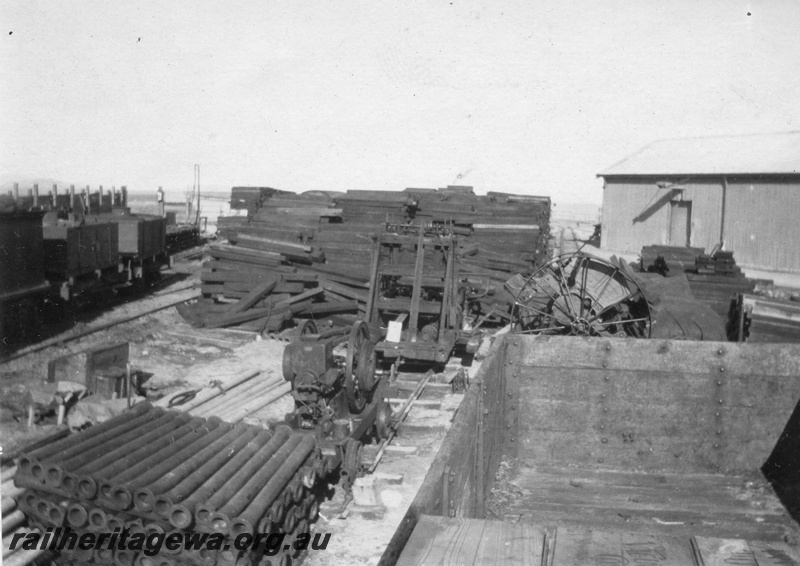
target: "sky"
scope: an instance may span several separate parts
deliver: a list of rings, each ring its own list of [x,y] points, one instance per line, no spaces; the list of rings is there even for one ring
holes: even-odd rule
[[[5,86],[0,101],[0,183],[44,178],[82,185],[127,185],[132,191],[183,190],[192,184],[194,163],[200,163],[202,188],[223,191],[235,185],[269,186],[290,191],[368,189],[376,190],[472,184],[477,192],[498,191],[551,196],[555,202],[602,202],[602,183],[595,174],[655,139],[800,130],[800,0],[750,2],[697,0],[459,2],[297,1],[2,0],[0,18],[6,28],[0,44],[0,68]]]

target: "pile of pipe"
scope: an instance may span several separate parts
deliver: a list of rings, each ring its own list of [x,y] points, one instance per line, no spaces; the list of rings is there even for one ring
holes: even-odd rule
[[[318,512],[315,484],[332,471],[333,460],[322,455],[313,436],[281,426],[272,431],[243,423],[232,424],[215,417],[206,418],[142,403],[111,420],[38,449],[21,454],[14,484],[28,490],[19,497],[19,506],[29,519],[46,527],[69,526],[73,532],[113,533],[116,528],[134,533],[221,533],[228,543],[240,534],[285,533],[291,538],[308,531]],[[189,551],[183,548],[171,553],[165,549],[156,557],[125,550],[74,550],[73,558],[81,563],[128,565],[193,564],[211,565],[278,564],[283,562],[250,552],[237,552],[231,544],[229,549]]]
[[[253,416],[291,391],[291,383],[285,381],[281,375],[262,378],[259,371],[254,370],[241,373],[214,386],[197,391],[190,389],[169,395],[154,403],[155,406],[174,408],[180,411],[187,412],[194,416],[207,417],[217,417],[229,423],[236,423]],[[173,405],[183,394],[189,394],[188,400],[178,405]]]
[[[0,490],[2,497],[2,564],[6,566],[21,566],[29,564],[46,552],[46,550],[21,551],[18,545],[11,549],[10,545],[16,535],[26,535],[30,533],[42,534],[45,529],[39,524],[31,524],[25,525],[25,516],[22,510],[18,508],[17,501],[25,492],[24,488],[15,487],[13,479],[18,468],[14,467],[2,470],[2,483]]]

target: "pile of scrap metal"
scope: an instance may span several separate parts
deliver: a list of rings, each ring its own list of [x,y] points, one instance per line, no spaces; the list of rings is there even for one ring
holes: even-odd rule
[[[471,295],[474,308],[485,324],[504,324],[509,321],[508,300],[501,286],[511,273],[530,271],[548,254],[550,199],[493,193],[477,197],[468,186],[443,189],[408,189],[402,192],[350,191],[344,194],[315,191],[299,195],[274,192],[264,197],[249,218],[226,228],[228,243],[210,246],[211,261],[207,262],[201,275],[204,298],[180,311],[195,326],[215,327],[228,326],[259,332],[281,330],[290,320],[299,323],[302,319],[327,320],[334,326],[350,325],[368,315],[370,286],[374,273],[376,242],[384,232],[410,231],[414,235],[421,224],[431,233],[448,234],[454,238],[453,252],[459,263],[458,275],[483,291]]]
[[[182,542],[188,533],[216,533],[225,544],[190,551],[183,544],[174,549],[166,546],[158,563],[221,564],[255,564],[263,557],[263,549],[238,552],[230,542],[237,536],[273,533],[307,534],[319,511],[315,487],[335,468],[335,459],[322,454],[313,435],[296,432],[283,425],[271,430],[242,424],[234,425],[215,418],[203,418],[143,403],[109,421],[37,449],[22,452],[14,485],[28,490],[19,496],[18,505],[27,518],[29,527],[40,530],[69,526],[76,534],[129,531],[127,549],[72,549],[64,552],[78,563],[119,564],[146,564],[143,545],[133,546],[133,538],[178,533]]]
[[[558,256],[529,277],[518,275],[507,281],[506,288],[514,297],[512,313],[514,331],[528,334],[688,339],[699,340],[725,340],[725,324],[720,316],[693,297],[685,276],[665,278],[658,274],[637,272],[622,259],[612,258],[607,261],[582,252]]]

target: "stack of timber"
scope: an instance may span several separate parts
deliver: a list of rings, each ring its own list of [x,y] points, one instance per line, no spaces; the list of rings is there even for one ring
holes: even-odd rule
[[[730,312],[732,299],[739,294],[751,294],[760,281],[746,278],[735,263],[733,252],[716,251],[711,255],[702,254],[696,258],[695,268],[693,272],[687,273],[690,288],[695,298],[708,305],[717,313],[726,318]]]
[[[230,205],[231,210],[247,210],[249,216],[259,209],[266,199],[275,194],[284,192],[268,187],[232,187]]]
[[[199,231],[196,225],[190,224],[176,224],[174,225],[167,225],[166,234],[166,247],[168,255],[173,255],[181,251],[198,246],[199,236]]]
[[[736,265],[732,251],[715,251],[712,255],[702,254],[695,259],[695,273],[705,275],[719,275],[733,277],[742,277],[741,269]]]
[[[233,326],[255,331],[273,331],[292,318],[322,314],[355,315],[365,312],[375,236],[391,226],[421,223],[436,226],[459,237],[459,270],[468,285],[482,289],[492,287],[500,289],[511,274],[531,272],[548,257],[550,198],[493,193],[482,196],[475,195],[471,187],[450,187],[442,189],[407,189],[403,191],[377,191],[351,190],[344,193],[313,191],[300,194],[276,192],[265,197],[248,219],[239,218],[236,223],[226,221],[219,227],[229,244],[210,247],[211,259],[202,274],[204,299],[196,309],[195,324]],[[507,299],[499,295],[487,294],[479,300],[488,309],[507,310]],[[241,303],[218,305],[220,301],[237,300]],[[262,286],[273,281],[276,286],[268,290]],[[291,301],[299,295],[296,307]]]
[[[642,247],[641,258],[642,271],[649,272],[657,272],[667,276],[696,270],[696,260],[705,254],[705,248],[656,245]]]

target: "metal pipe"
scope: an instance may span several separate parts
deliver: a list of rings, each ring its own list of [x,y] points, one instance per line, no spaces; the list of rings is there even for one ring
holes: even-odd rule
[[[97,461],[88,463],[79,470],[83,473],[78,477],[77,487],[74,492],[83,499],[92,499],[97,495],[99,488],[95,479],[89,473],[108,478],[139,461],[160,450],[169,443],[174,442],[186,435],[199,426],[202,421],[198,422],[191,420],[183,425],[184,419],[179,417],[167,422],[145,435],[135,443],[140,447],[129,454],[130,446],[124,445]],[[127,452],[127,456],[121,458],[119,457]],[[108,484],[108,481],[102,481],[103,485]],[[110,462],[112,454],[115,461]],[[186,417],[187,415],[180,414],[180,416]],[[105,495],[106,491],[100,494]]]
[[[192,411],[192,414],[203,416],[216,415],[222,414],[235,407],[245,404],[247,401],[267,393],[282,383],[283,379],[274,379],[264,382],[256,383],[244,390],[244,385],[231,394],[223,397],[217,397],[212,401]]]
[[[197,394],[192,400],[178,407],[181,411],[187,411],[192,409],[213,398],[254,377],[260,373],[258,370],[251,370],[236,376],[222,384],[222,388],[210,388]],[[157,406],[162,406],[167,407],[174,395],[163,397],[154,403]]]
[[[167,412],[159,418],[147,423],[143,426],[137,427],[120,436],[113,439],[114,448],[109,451],[109,446],[103,445],[82,453],[66,460],[62,460],[60,464],[63,469],[74,472],[87,473],[102,469],[110,463],[116,461],[121,454],[129,454],[147,444],[150,439],[157,438],[171,430],[176,429],[187,423],[191,419],[186,415],[173,412]]]
[[[2,522],[2,531],[5,532],[10,531],[14,529],[21,524],[25,517],[24,513],[18,509],[9,515],[3,517]]]
[[[106,530],[107,522],[107,516],[104,510],[94,507],[89,511],[88,522],[88,530],[93,531],[102,531]]]
[[[207,402],[191,410],[191,414],[201,416],[215,415],[220,412],[221,408],[229,406],[234,403],[242,403],[267,387],[264,382],[253,380],[252,382],[248,382],[228,392],[224,395],[218,396]]]
[[[13,497],[9,497],[4,495],[2,497],[2,507],[0,511],[0,515],[7,515],[10,511],[16,507],[16,501]]]
[[[67,508],[66,518],[69,526],[77,529],[85,526],[88,522],[89,514],[85,507],[79,503],[73,503]]]
[[[79,433],[71,435],[65,438],[44,446],[40,448],[24,454],[23,458],[33,458],[41,460],[48,459],[50,456],[78,445],[138,417],[151,410],[154,407],[148,402],[143,402],[135,406],[131,411],[127,411],[103,423],[99,424]],[[23,468],[20,464],[20,472]]]
[[[24,492],[26,488],[24,487],[18,487],[15,483],[19,475],[12,480],[5,482],[0,485],[0,493],[2,493],[4,497],[12,497],[12,498],[20,496]]]
[[[4,483],[8,481],[13,479],[16,474],[17,470],[17,465],[9,468],[4,469],[0,475],[0,482]]]
[[[49,457],[47,462],[34,462],[30,469],[30,474],[50,487],[57,488],[61,487],[65,471],[74,471],[103,454],[108,454],[111,446],[117,447],[131,439],[138,438],[142,431],[148,431],[169,421],[173,417],[165,414],[157,417],[155,412],[151,411],[126,423],[121,427],[116,428],[99,435],[84,443],[64,451],[59,452]]]
[[[114,558],[114,562],[115,566],[133,566],[136,555],[135,551],[125,550],[120,549],[115,552]]]
[[[249,436],[257,430],[248,428],[248,434],[242,436],[227,450],[218,453],[172,489],[157,498],[156,511],[161,513],[165,510],[171,524],[179,528],[186,529],[192,525],[194,507],[218,490],[262,447],[273,437],[268,431],[262,430],[255,436]],[[244,443],[238,444],[244,439]]]
[[[268,464],[264,469],[272,472],[265,476],[270,479],[258,492],[247,498],[249,494],[245,489],[233,501],[221,509],[212,520],[214,530],[226,529],[234,536],[244,533],[252,534],[259,519],[279,496],[283,490],[317,445],[314,437],[310,435],[305,435],[287,457],[279,459],[278,454],[273,460],[278,464],[277,468]],[[225,512],[238,515],[231,523],[225,516]],[[246,507],[238,507],[242,502],[246,502]]]
[[[291,383],[283,383],[276,388],[270,391],[265,397],[254,400],[235,410],[218,415],[221,418],[230,422],[238,422],[250,414],[259,410],[287,394],[291,391],[292,387]]]
[[[268,379],[253,379],[226,391],[224,395],[219,395],[197,407],[191,411],[200,414],[209,414],[213,411],[219,411],[220,408],[231,403],[235,399],[240,399],[249,392],[263,389],[275,383],[280,383],[281,379],[273,377]]]
[[[169,490],[193,472],[200,462],[229,445],[232,440],[246,432],[241,430],[234,430],[231,425],[225,425],[172,457],[145,473],[128,482],[127,486],[131,488],[137,487],[134,496],[134,505],[139,512],[154,512],[157,495]],[[205,450],[212,446],[213,450]],[[217,444],[222,437],[222,442]]]
[[[299,442],[298,438],[292,435],[291,429],[287,427],[282,427],[277,430],[272,438],[235,474],[215,493],[204,503],[196,505],[195,518],[198,523],[211,523],[212,515],[217,509],[225,508],[227,512],[235,508],[235,503],[242,504],[242,493],[246,497],[247,489],[254,490],[253,486],[262,484],[271,474],[273,470],[270,464],[273,458],[284,458],[290,454]],[[235,499],[234,505],[227,505]],[[238,513],[234,509],[233,513]]]
[[[23,552],[16,552],[3,561],[4,566],[24,566],[32,562],[47,551],[46,549],[38,549],[34,550],[27,550]]]
[[[211,442],[230,431],[231,425],[223,424],[219,419],[209,419],[204,422],[200,419],[201,426],[194,427],[186,434],[165,445],[160,443],[161,447],[152,451],[153,444],[148,451],[141,449],[136,453],[130,455],[130,459],[134,459],[137,463],[127,466],[123,465],[124,461],[116,462],[98,471],[102,476],[116,484],[122,484],[147,474],[152,474],[154,467],[160,468],[165,472],[171,468],[165,469],[164,464],[181,461],[197,450],[202,449],[207,442]],[[195,416],[192,422],[200,418]]]
[[[18,545],[14,550],[10,550],[10,546],[12,541],[13,541],[14,535],[23,534],[25,535],[37,532],[25,527],[19,527],[13,532],[2,538],[2,553],[3,561],[7,560],[7,557],[15,553],[21,549]]]
[[[178,444],[179,446],[197,439],[194,432],[203,425],[203,419],[195,418],[177,428],[168,428],[163,432],[159,429],[148,435],[146,444],[127,456],[105,466],[91,471],[105,479],[100,483],[99,495],[102,501],[106,502],[119,509],[128,509],[132,503],[132,494],[130,489],[124,490],[126,494],[126,506],[117,506],[123,500],[119,500],[111,493],[116,493],[119,488],[117,475],[123,474],[138,462],[149,459],[151,455],[159,453],[164,448]],[[78,487],[82,496],[91,492],[92,488],[91,484],[97,485],[93,478],[84,475]]]
[[[44,480],[47,485],[54,488],[60,488],[63,484],[64,475],[66,471],[85,474],[101,469],[105,465],[119,458],[121,454],[137,449],[147,444],[150,440],[168,432],[181,424],[181,420],[173,413],[167,413],[141,427],[136,427],[132,430],[115,439],[110,439],[106,442],[89,450],[59,463],[45,463],[46,468]],[[76,488],[80,489],[81,481],[80,477]],[[36,464],[31,470],[36,475]],[[71,488],[71,480],[67,483]]]

